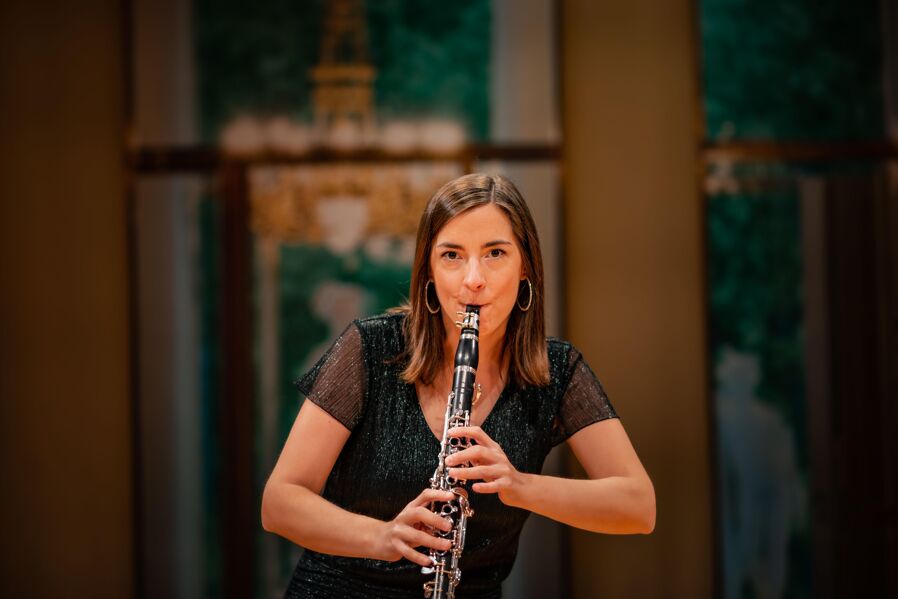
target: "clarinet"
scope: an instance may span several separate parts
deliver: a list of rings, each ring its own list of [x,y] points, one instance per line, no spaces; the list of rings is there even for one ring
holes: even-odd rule
[[[429,553],[433,562],[432,566],[422,568],[422,574],[433,575],[433,579],[424,584],[424,597],[435,599],[454,599],[456,586],[460,583],[461,573],[459,563],[464,546],[467,521],[474,513],[470,506],[465,481],[459,481],[449,475],[445,462],[447,457],[472,445],[469,439],[449,438],[447,433],[451,428],[469,426],[478,362],[479,330],[479,306],[467,305],[465,311],[458,313],[463,319],[455,324],[462,329],[456,353],[452,389],[448,397],[447,406],[437,467],[430,481],[432,489],[451,492],[456,496],[447,502],[432,502],[430,509],[450,521],[453,527],[448,531],[437,530],[432,534],[451,541],[451,547],[444,551],[431,549]]]

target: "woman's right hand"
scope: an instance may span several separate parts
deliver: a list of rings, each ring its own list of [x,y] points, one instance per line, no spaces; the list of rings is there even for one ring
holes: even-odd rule
[[[432,562],[429,556],[414,549],[416,547],[424,547],[429,549],[446,550],[451,547],[451,541],[433,535],[428,531],[432,529],[447,531],[451,529],[451,522],[430,510],[427,506],[434,501],[448,501],[454,498],[453,492],[426,489],[409,503],[392,521],[382,523],[376,543],[378,550],[375,558],[387,561],[397,561],[403,557],[422,566],[431,566]]]

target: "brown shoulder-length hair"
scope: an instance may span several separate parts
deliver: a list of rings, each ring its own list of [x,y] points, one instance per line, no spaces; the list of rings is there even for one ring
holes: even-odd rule
[[[522,255],[523,270],[532,287],[532,299],[528,310],[522,311],[518,305],[527,306],[530,290],[525,279],[520,283],[517,302],[510,315],[501,352],[502,357],[508,356],[508,382],[517,386],[549,384],[549,372],[545,333],[544,302],[544,272],[538,235],[531,213],[519,191],[509,179],[499,175],[469,174],[450,181],[437,191],[427,204],[419,224],[408,302],[398,310],[408,313],[405,320],[406,352],[403,357],[408,363],[401,376],[406,382],[431,384],[443,363],[445,334],[441,312],[432,315],[427,308],[427,282],[431,280],[430,257],[434,241],[440,230],[457,215],[477,207],[493,204],[502,209],[508,217]]]

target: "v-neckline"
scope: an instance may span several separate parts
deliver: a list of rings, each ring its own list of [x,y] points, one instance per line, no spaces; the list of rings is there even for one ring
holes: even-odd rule
[[[427,419],[417,391],[417,386],[413,383],[407,383],[411,390],[412,399],[417,409],[417,412],[427,431],[429,436],[438,444],[442,443],[442,438],[435,433]],[[506,395],[508,388],[507,384],[501,391],[494,404],[484,419],[480,426],[485,431],[488,423],[503,401]]]

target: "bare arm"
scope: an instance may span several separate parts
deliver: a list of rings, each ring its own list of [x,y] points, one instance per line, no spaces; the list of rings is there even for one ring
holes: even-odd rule
[[[476,427],[457,429],[459,436],[469,436],[477,439],[479,445],[451,457],[451,466],[472,459],[475,467],[453,469],[452,474],[460,478],[481,479],[471,487],[474,492],[496,492],[504,503],[534,512],[566,524],[590,531],[615,534],[651,533],[655,524],[655,499],[653,486],[619,420],[614,418],[591,424],[575,434],[567,441],[587,474],[589,480],[578,480],[523,473],[519,472],[510,464],[499,446]]]
[[[427,490],[409,503],[393,521],[386,522],[347,511],[327,501],[320,494],[331,471],[350,434],[342,424],[311,401],[306,401],[301,408],[275,467],[265,487],[262,500],[262,525],[265,530],[282,536],[301,546],[320,552],[351,557],[363,557],[393,561],[405,557],[422,565],[430,565],[429,557],[411,548],[421,546],[445,549],[448,542],[417,529],[421,524],[447,529],[448,524],[425,507],[431,500],[447,500],[447,494]]]
[[[652,533],[655,523],[655,501],[654,488],[635,451],[619,419],[612,418],[588,426],[574,434],[567,442],[586,472],[589,480],[577,480],[524,474],[525,482],[518,500],[524,504],[520,506],[545,516],[585,530],[615,534]]]

